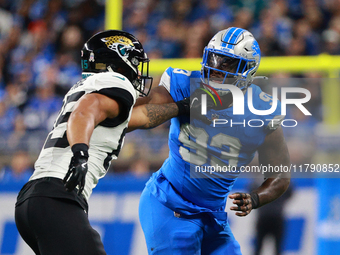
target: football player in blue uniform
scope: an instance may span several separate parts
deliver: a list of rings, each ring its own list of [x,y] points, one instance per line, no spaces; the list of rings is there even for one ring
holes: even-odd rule
[[[217,94],[224,106],[219,109],[207,109],[206,117],[209,121],[181,115],[171,119],[169,138],[169,155],[160,170],[152,175],[141,196],[139,208],[139,217],[145,236],[149,254],[241,254],[240,247],[233,235],[228,224],[228,218],[225,209],[228,196],[241,170],[251,162],[257,151],[259,156],[259,161],[262,166],[287,166],[291,163],[280,123],[284,117],[280,113],[281,107],[278,101],[276,110],[267,115],[256,115],[249,110],[247,97],[250,92],[252,96],[252,106],[256,109],[269,110],[274,99],[252,83],[261,59],[259,45],[251,33],[244,29],[231,27],[216,34],[205,48],[201,71],[188,71],[169,67],[162,76],[159,86],[151,91],[149,96],[137,100],[137,105],[150,103],[159,104],[178,102],[179,111],[183,110],[182,99],[190,97],[190,91],[197,93],[197,88],[210,94]],[[270,202],[282,195],[289,186],[290,175],[282,172],[265,179],[261,186],[249,193],[236,193],[229,195],[233,204],[230,209],[236,211],[237,216],[247,216],[252,210]],[[239,89],[244,99],[244,114],[239,115],[232,114],[237,103],[236,97],[232,100],[230,89],[231,84]],[[139,127],[138,118],[139,108],[135,106],[129,125],[130,130]],[[212,171],[212,166],[230,171]],[[201,99],[195,100],[191,95],[191,107]],[[200,169],[210,169],[210,171],[200,171]],[[219,122],[213,121],[214,119],[224,120]]]

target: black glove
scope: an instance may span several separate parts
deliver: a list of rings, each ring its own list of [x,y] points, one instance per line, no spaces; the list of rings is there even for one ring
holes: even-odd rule
[[[220,102],[218,97],[216,95],[212,95],[212,97],[208,95],[206,91],[200,88],[198,88],[192,93],[190,97],[184,98],[183,100],[176,102],[177,105],[179,110],[178,115],[185,115],[190,116],[191,113],[191,118],[200,120],[207,124],[211,124],[211,120],[209,120],[206,116],[201,114],[202,108],[202,101],[201,103],[202,94],[206,94],[207,95],[206,100],[207,98],[207,109],[211,109],[220,110],[228,107],[223,107]]]
[[[81,194],[84,188],[85,184],[85,180],[86,174],[88,170],[88,166],[87,164],[89,155],[88,154],[88,147],[86,144],[82,143],[77,143],[79,144],[74,144],[71,149],[73,153],[73,156],[70,163],[68,172],[67,173],[63,180],[66,190],[70,192],[73,191],[76,186],[78,186],[78,194]]]

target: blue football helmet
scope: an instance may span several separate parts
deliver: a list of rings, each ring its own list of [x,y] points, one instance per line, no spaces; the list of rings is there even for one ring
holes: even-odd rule
[[[235,27],[231,27],[217,33],[210,41],[204,50],[203,56],[201,74],[202,82],[211,86],[219,90],[223,90],[223,84],[232,84],[240,88],[240,89],[247,88],[252,82],[261,60],[261,54],[258,42],[257,42],[252,34],[248,31],[244,29]]]

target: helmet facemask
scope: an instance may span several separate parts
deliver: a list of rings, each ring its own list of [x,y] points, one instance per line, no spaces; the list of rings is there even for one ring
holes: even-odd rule
[[[216,88],[220,91],[223,91],[223,84],[234,85],[241,89],[246,89],[252,82],[260,62],[260,51],[257,43],[251,33],[243,29],[237,28],[230,28],[219,32],[213,37],[204,51],[202,62],[201,78],[202,82]]]
[[[140,96],[147,96],[151,89],[153,78],[149,76],[149,64],[150,60],[148,59],[146,53],[143,57],[134,56],[132,57],[122,57],[122,60],[108,66],[108,70],[117,72],[122,74],[129,79],[132,84],[136,90],[140,93]]]
[[[251,74],[249,78],[248,76],[255,68],[256,64],[255,60],[249,60],[236,55],[227,53],[214,49],[209,49],[205,48],[202,65],[202,74],[203,82],[207,84],[213,83],[226,84],[231,84],[236,86],[242,89],[249,86],[252,81]]]
[[[153,77],[149,76],[149,63],[150,61],[145,54],[145,58],[139,58],[139,64],[137,68],[136,66],[136,77],[132,82],[132,83],[135,88],[140,94],[142,96],[147,96],[149,93],[151,89],[153,81]]]

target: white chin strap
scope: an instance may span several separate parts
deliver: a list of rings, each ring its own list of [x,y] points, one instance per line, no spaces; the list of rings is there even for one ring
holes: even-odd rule
[[[268,77],[264,76],[257,76],[253,77],[253,80],[257,79],[261,79],[268,80]]]

